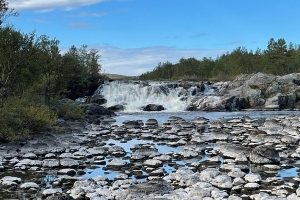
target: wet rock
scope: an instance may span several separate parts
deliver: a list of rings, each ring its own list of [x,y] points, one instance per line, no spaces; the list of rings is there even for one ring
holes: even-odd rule
[[[57,173],[61,175],[75,176],[76,174],[76,170],[72,169],[62,169],[57,172]]]
[[[109,111],[115,112],[119,112],[124,110],[126,108],[122,105],[113,105],[115,106],[111,106],[107,108]]]
[[[94,94],[96,95],[90,96],[86,99],[86,103],[95,103],[101,105],[107,103],[107,100],[103,97],[105,96],[98,94]]]
[[[244,185],[244,189],[249,190],[255,190],[259,188],[261,186],[257,183],[247,183]]]
[[[152,127],[154,128],[158,126],[158,121],[155,119],[149,119],[145,122],[145,126],[149,128],[149,127],[153,128]]]
[[[280,162],[279,152],[273,148],[272,147],[264,146],[257,146],[251,151],[250,156],[250,160],[251,162],[260,164],[275,163]]]
[[[161,111],[165,109],[162,105],[153,104],[149,104],[143,108],[143,111]]]

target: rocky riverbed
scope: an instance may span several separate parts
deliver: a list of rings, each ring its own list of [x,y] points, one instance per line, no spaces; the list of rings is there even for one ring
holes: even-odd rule
[[[290,115],[264,119],[255,119],[247,117],[211,121],[203,117],[197,117],[189,122],[179,117],[172,116],[162,124],[158,124],[156,119],[128,121],[124,121],[120,126],[112,125],[113,119],[103,119],[100,124],[89,124],[82,122],[66,122],[69,132],[63,134],[43,133],[35,136],[30,140],[7,144],[0,144],[0,199],[77,199],[108,200],[150,199],[170,200],[180,199],[185,200],[208,199],[300,199],[300,193],[298,173],[300,165],[300,149],[299,145],[300,133],[300,115]],[[93,172],[100,169],[103,174],[93,176]],[[126,144],[132,144],[128,149]],[[163,151],[161,147],[167,147]]]

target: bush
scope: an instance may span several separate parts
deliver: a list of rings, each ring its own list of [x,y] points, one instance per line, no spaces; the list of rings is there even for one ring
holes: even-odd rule
[[[28,101],[27,99],[20,97],[10,97],[2,101],[2,106],[0,109],[0,141],[11,141],[24,138],[29,138],[30,134],[34,132],[53,125],[55,124],[57,119],[57,115],[46,106]]]
[[[57,110],[57,114],[59,118],[64,118],[62,119],[69,120],[84,119],[85,115],[85,108],[80,106],[81,105],[76,105],[71,102],[67,102],[67,103],[62,104],[58,106]]]

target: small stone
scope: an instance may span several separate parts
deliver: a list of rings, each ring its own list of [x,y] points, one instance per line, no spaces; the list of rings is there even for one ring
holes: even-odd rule
[[[257,189],[261,186],[257,183],[248,183],[244,185],[244,189],[250,190]]]
[[[28,182],[21,184],[21,186],[20,187],[24,189],[34,188],[38,189],[39,187],[40,186],[33,182]]]
[[[244,179],[248,182],[253,183],[260,182],[262,179],[260,175],[258,174],[248,174],[246,175],[245,175]]]

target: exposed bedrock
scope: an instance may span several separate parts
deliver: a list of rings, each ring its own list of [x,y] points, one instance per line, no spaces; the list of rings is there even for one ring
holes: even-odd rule
[[[238,110],[251,108],[258,109],[291,109],[298,108],[299,104],[300,96],[300,88],[299,84],[300,80],[300,74],[298,73],[289,74],[284,76],[277,76],[266,74],[260,73],[255,74],[240,75],[233,81],[228,83],[228,87],[220,93],[222,103],[227,110]]]

